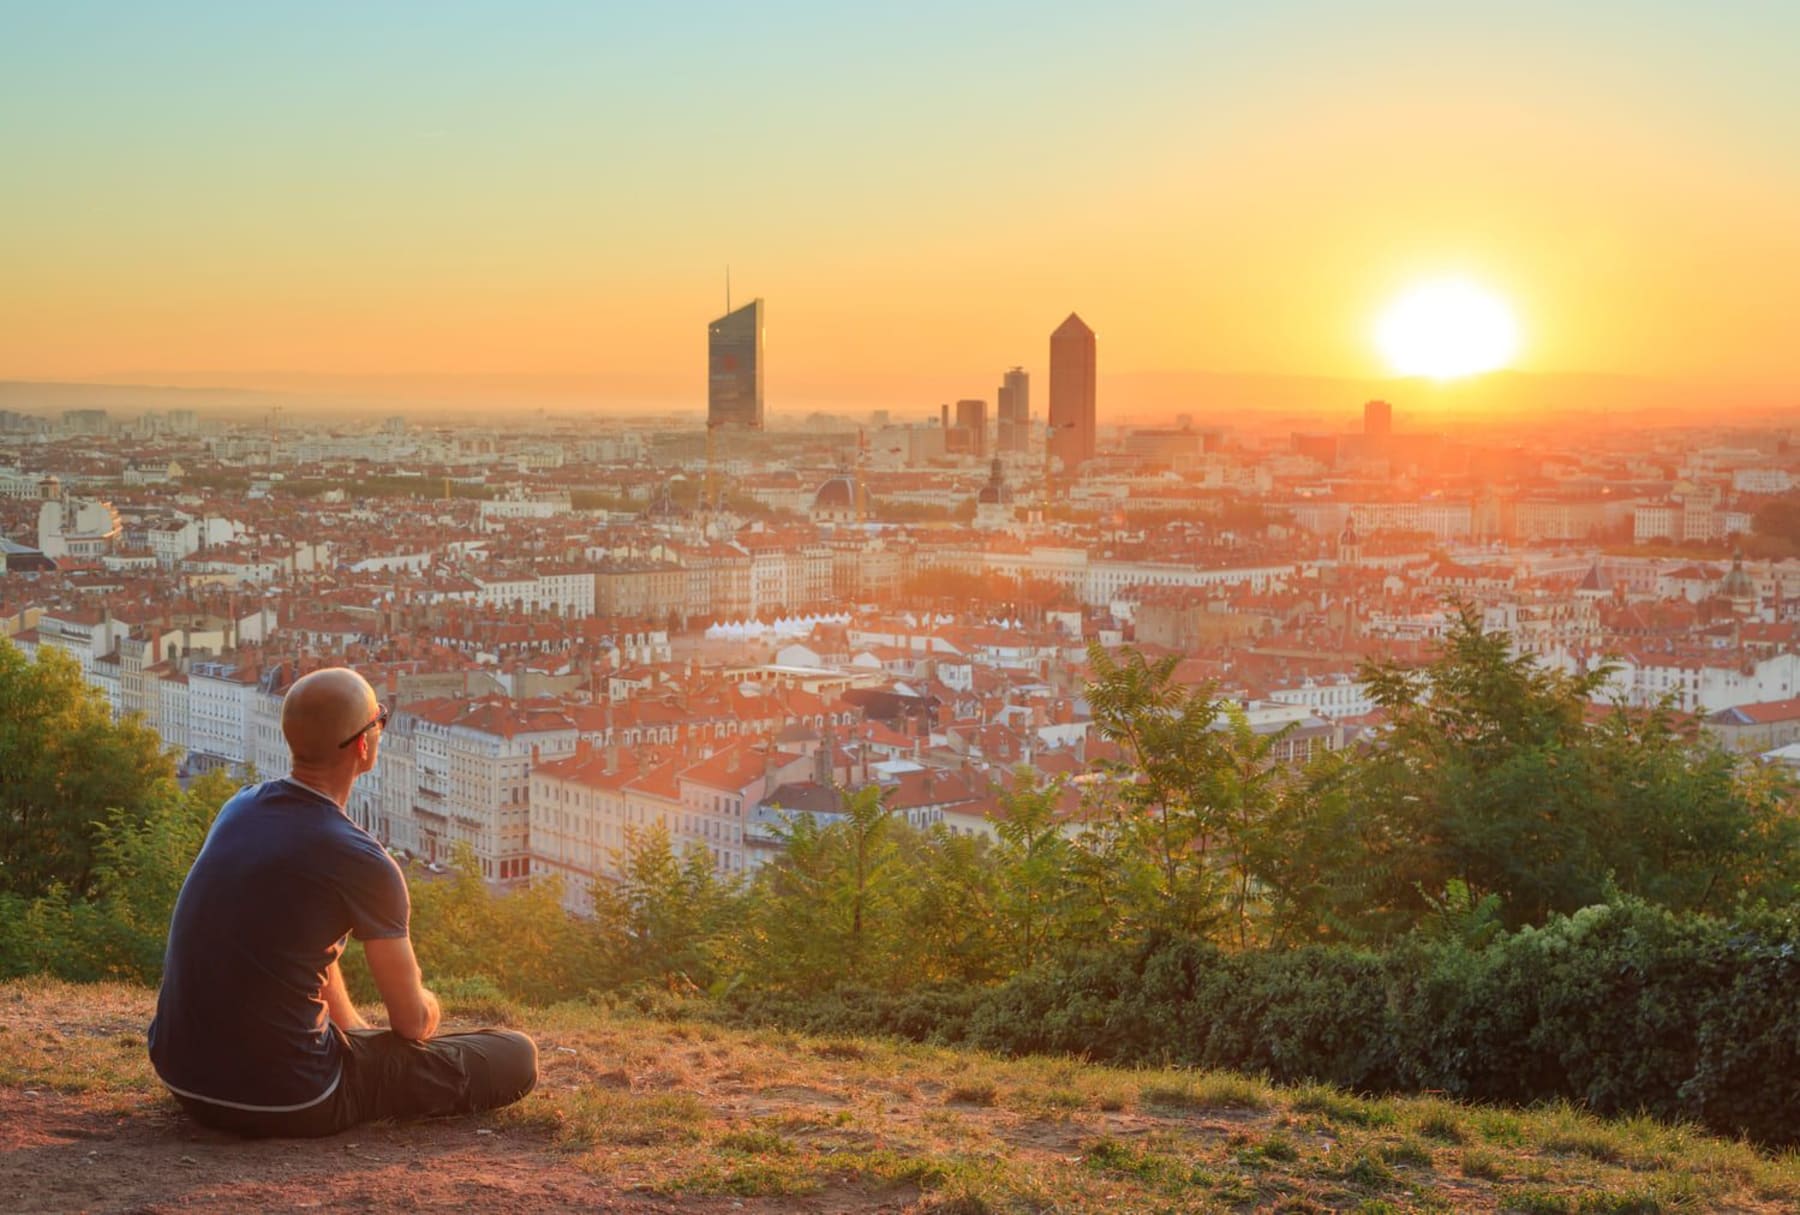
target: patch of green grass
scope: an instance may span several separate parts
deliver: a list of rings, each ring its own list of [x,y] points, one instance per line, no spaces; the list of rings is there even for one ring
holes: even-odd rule
[[[753,1155],[775,1155],[790,1156],[796,1154],[797,1146],[790,1140],[772,1130],[761,1128],[747,1128],[728,1132],[718,1137],[714,1142],[719,1149]]]
[[[1482,1148],[1468,1148],[1461,1153],[1459,1159],[1459,1171],[1466,1177],[1495,1181],[1505,1180],[1508,1173],[1505,1163],[1501,1157],[1493,1151]]]
[[[1151,1183],[1160,1183],[1170,1175],[1177,1163],[1172,1158],[1162,1154],[1148,1151],[1110,1137],[1104,1137],[1089,1146],[1083,1156],[1084,1162],[1090,1169],[1114,1175],[1132,1177]]]
[[[1501,1194],[1501,1210],[1522,1215],[1670,1215],[1699,1210],[1698,1199],[1690,1195],[1660,1194],[1652,1187],[1633,1187],[1622,1190],[1571,1192],[1540,1187],[1518,1187]]]
[[[1063,1114],[1086,1107],[1090,1103],[1087,1094],[1076,1089],[1065,1087],[1055,1087],[1044,1089],[1026,1087],[1014,1091],[1007,1104],[1026,1112],[1046,1112]]]
[[[1406,1138],[1396,1142],[1382,1145],[1379,1150],[1380,1156],[1387,1164],[1423,1168],[1430,1168],[1435,1163],[1432,1151],[1415,1139]]]
[[[700,1127],[708,1118],[708,1107],[690,1092],[640,1094],[621,1090],[583,1089],[573,1093],[555,1095],[542,1102],[522,1108],[515,1120],[548,1128],[557,1144],[579,1148],[599,1146],[652,1146],[694,1143],[702,1137]]]
[[[1478,1111],[1474,1116],[1474,1123],[1477,1133],[1488,1143],[1509,1147],[1524,1147],[1528,1138],[1523,1117],[1518,1112],[1491,1109]]]
[[[1430,1109],[1420,1115],[1415,1124],[1416,1131],[1427,1138],[1450,1144],[1462,1144],[1467,1142],[1470,1136],[1468,1131],[1455,1115],[1445,1109]]]
[[[1255,1195],[1256,1189],[1239,1172],[1222,1173],[1172,1153],[1158,1150],[1157,1145],[1168,1141],[1153,1136],[1142,1145],[1105,1136],[1090,1144],[1083,1153],[1082,1164],[1089,1171],[1105,1177],[1134,1181],[1162,1194],[1177,1196],[1199,1187],[1212,1188],[1217,1196],[1238,1195],[1230,1201],[1243,1201],[1246,1194]]]
[[[1016,1171],[1009,1160],[996,1155],[978,1157],[927,1152],[901,1152],[883,1149],[859,1153],[845,1153],[832,1159],[831,1170],[843,1169],[883,1183],[913,1185],[931,1195],[932,1209],[989,1212],[1021,1206],[1037,1208],[1047,1204],[1048,1196],[1034,1178]]]
[[[1310,1085],[1298,1091],[1291,1108],[1299,1112],[1317,1114],[1333,1123],[1364,1128],[1377,1128],[1393,1126],[1399,1119],[1392,1101],[1360,1098],[1323,1085]]]
[[[1345,1181],[1365,1189],[1386,1189],[1398,1183],[1395,1175],[1379,1157],[1365,1152],[1359,1152],[1339,1174]]]
[[[1227,1073],[1202,1073],[1193,1075],[1177,1075],[1149,1081],[1140,1086],[1139,1096],[1144,1105],[1183,1109],[1226,1109],[1260,1111],[1271,1105],[1269,1087],[1260,1081]]]
[[[1626,1156],[1623,1147],[1615,1137],[1596,1128],[1554,1133],[1545,1138],[1542,1144],[1543,1150],[1560,1155],[1577,1155],[1602,1163],[1617,1164]]]
[[[1518,1187],[1504,1192],[1500,1197],[1500,1209],[1504,1212],[1515,1212],[1519,1215],[1574,1215],[1576,1209],[1574,1199],[1567,1194],[1538,1187]]]
[[[1281,1131],[1273,1131],[1259,1140],[1247,1136],[1243,1137],[1243,1145],[1237,1153],[1236,1159],[1245,1166],[1259,1167],[1271,1164],[1290,1164],[1300,1159],[1300,1150],[1293,1140]]]
[[[1580,1215],[1685,1215],[1703,1210],[1706,1204],[1700,1188],[1691,1178],[1683,1176],[1666,1176],[1609,1193],[1583,1195],[1576,1206]]]
[[[822,1188],[822,1181],[794,1162],[753,1160],[733,1163],[707,1163],[693,1170],[660,1181],[650,1188],[657,1193],[751,1197],[792,1197],[815,1193]]]

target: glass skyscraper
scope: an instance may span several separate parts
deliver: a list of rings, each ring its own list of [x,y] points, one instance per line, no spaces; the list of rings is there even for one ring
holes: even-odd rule
[[[761,430],[764,424],[763,368],[764,302],[758,298],[710,323],[708,337],[709,372],[708,387],[708,427],[732,426]]]
[[[1050,338],[1050,370],[1047,454],[1052,460],[1060,460],[1063,471],[1072,474],[1095,455],[1096,425],[1096,338],[1094,332],[1073,312]]]

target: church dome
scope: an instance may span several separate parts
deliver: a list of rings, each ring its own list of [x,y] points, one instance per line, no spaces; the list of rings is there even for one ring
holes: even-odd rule
[[[1732,568],[1720,585],[1718,595],[1729,600],[1745,600],[1754,602],[1759,596],[1754,581],[1743,569],[1741,552],[1735,556]]]
[[[814,511],[843,510],[853,510],[855,505],[855,490],[851,479],[846,476],[838,476],[825,481],[816,492],[813,507]]]

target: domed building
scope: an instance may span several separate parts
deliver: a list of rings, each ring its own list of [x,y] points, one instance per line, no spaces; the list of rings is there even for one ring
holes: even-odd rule
[[[1355,565],[1359,563],[1361,552],[1361,541],[1353,523],[1347,520],[1345,526],[1338,539],[1337,546],[1337,561],[1342,565]]]
[[[1732,568],[1722,581],[1716,595],[1736,615],[1754,615],[1759,607],[1759,595],[1754,581],[1743,568],[1742,551],[1735,552]]]
[[[668,525],[678,524],[687,520],[688,514],[675,500],[669,482],[664,482],[641,516],[646,523]]]
[[[815,523],[855,523],[859,521],[862,492],[859,483],[850,475],[844,474],[830,478],[821,485],[815,494],[810,514]]]

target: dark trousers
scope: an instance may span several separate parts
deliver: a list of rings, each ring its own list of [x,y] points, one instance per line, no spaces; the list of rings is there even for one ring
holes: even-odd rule
[[[338,1086],[329,1097],[306,1109],[279,1113],[248,1111],[177,1096],[189,1116],[209,1127],[251,1137],[316,1137],[333,1135],[362,1122],[381,1119],[408,1119],[470,1113],[511,1104],[529,1093],[537,1080],[537,1051],[532,1039],[522,1034],[500,1029],[443,1035],[424,1042],[409,1041],[385,1030],[357,1029],[347,1031],[331,1027],[340,1042],[343,1068]]]

